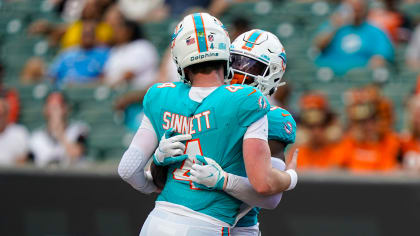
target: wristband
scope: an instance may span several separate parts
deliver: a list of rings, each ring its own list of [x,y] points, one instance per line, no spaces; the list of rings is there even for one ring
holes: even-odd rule
[[[285,190],[288,191],[294,189],[296,185],[298,180],[298,176],[295,170],[291,169],[287,169],[289,170],[286,170],[286,174],[287,173],[290,175],[291,179],[291,180],[289,187]]]

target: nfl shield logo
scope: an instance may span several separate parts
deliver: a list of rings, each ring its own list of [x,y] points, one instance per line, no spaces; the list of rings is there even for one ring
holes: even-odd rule
[[[208,38],[209,42],[213,42],[214,41],[214,37],[211,33],[209,36],[208,34]]]

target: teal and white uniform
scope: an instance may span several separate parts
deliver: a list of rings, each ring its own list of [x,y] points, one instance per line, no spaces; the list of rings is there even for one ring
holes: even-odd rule
[[[189,170],[192,164],[199,161],[194,156],[198,154],[211,157],[227,172],[241,176],[246,176],[242,150],[243,137],[249,126],[264,117],[269,111],[270,106],[265,98],[258,89],[245,85],[225,85],[217,88],[200,103],[192,100],[189,96],[190,86],[180,82],[172,83],[157,84],[151,87],[145,96],[143,104],[145,114],[150,120],[156,133],[157,137],[161,137],[167,129],[172,128],[178,133],[182,134],[189,133],[193,138],[186,143],[186,152],[190,157],[183,162],[169,166],[168,177],[164,188],[157,199],[157,203],[162,202],[189,209],[202,215],[209,216],[229,226],[234,224],[242,202],[222,191],[209,191],[196,187],[189,178]]]
[[[285,144],[291,144],[295,142],[296,132],[296,123],[293,118],[291,114],[286,110],[282,108],[276,106],[272,106],[268,115],[268,140],[277,140]],[[258,216],[260,208],[256,207],[249,211],[249,213],[239,220],[235,227],[255,227],[258,222]],[[232,236],[236,234],[232,233]]]

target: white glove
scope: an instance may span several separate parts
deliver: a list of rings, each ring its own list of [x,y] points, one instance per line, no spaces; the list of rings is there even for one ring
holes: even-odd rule
[[[226,176],[226,172],[221,168],[219,164],[212,159],[204,156],[196,155],[197,159],[205,165],[193,164],[190,173],[190,179],[195,183],[193,184],[202,189],[215,190],[223,190],[225,184]]]
[[[191,139],[193,137],[189,134],[179,135],[173,136],[174,132],[172,128],[168,129],[162,137],[158,147],[155,152],[153,156],[153,160],[156,165],[160,166],[164,166],[172,164],[178,162],[182,161],[188,158],[188,155],[184,154],[185,146],[181,141],[186,141]]]

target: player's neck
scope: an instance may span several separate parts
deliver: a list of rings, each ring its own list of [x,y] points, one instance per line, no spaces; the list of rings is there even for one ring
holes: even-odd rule
[[[204,74],[200,73],[195,75],[194,76],[192,79],[192,87],[219,87],[223,85],[224,83],[224,78],[216,73]]]

